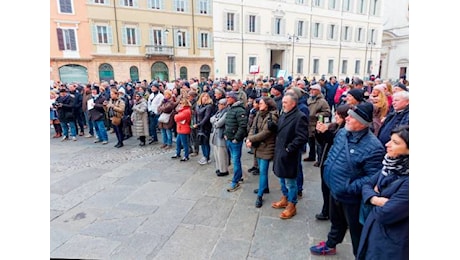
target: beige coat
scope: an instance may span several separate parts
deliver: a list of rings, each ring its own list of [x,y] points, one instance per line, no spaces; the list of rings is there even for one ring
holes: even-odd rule
[[[148,114],[147,109],[147,103],[144,99],[140,99],[141,103],[137,103],[132,107],[133,113],[132,111],[131,119],[133,123],[132,129],[134,137],[135,136],[149,136]]]

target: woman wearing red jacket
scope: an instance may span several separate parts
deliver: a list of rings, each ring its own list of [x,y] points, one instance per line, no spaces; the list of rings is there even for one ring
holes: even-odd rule
[[[184,157],[181,158],[180,161],[189,161],[189,150],[188,137],[191,132],[191,126],[190,128],[192,114],[190,102],[186,98],[182,98],[179,103],[178,107],[176,108],[177,114],[173,116],[176,123],[177,138],[176,139],[176,154],[170,158],[174,158],[172,159],[180,158],[180,153],[183,146],[184,152]]]

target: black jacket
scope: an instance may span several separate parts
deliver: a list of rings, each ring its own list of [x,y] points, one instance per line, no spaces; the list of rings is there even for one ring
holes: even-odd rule
[[[242,142],[247,135],[247,128],[248,118],[242,101],[237,101],[231,105],[226,115],[225,128],[224,136],[226,136],[229,141],[236,139],[238,142]]]

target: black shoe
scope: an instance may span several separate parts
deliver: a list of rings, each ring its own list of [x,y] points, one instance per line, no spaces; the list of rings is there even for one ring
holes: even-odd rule
[[[187,161],[190,159],[188,157],[184,157],[179,160],[181,161]]]
[[[316,159],[314,158],[304,158],[303,161],[316,161]]]
[[[122,147],[120,145],[122,144],[119,142],[113,147],[117,148]]]
[[[250,173],[254,171],[254,170],[258,170],[258,168],[254,166],[252,167],[249,169],[248,168],[248,172],[250,172]]]
[[[119,143],[117,147],[118,148],[120,148],[124,146],[123,143]]]
[[[254,153],[251,149],[250,151],[249,149],[248,154],[254,154]]]
[[[319,167],[319,162],[317,161],[312,165],[315,167]]]
[[[217,172],[217,176],[219,176],[220,177],[229,175],[229,174],[228,170],[227,172],[220,172],[220,170],[218,174]]]
[[[180,155],[175,155],[170,158],[174,159],[180,158]]]
[[[256,208],[258,208],[262,207],[263,203],[262,197],[258,196],[257,197],[255,204]]]
[[[270,193],[269,188],[265,188],[267,189],[264,189],[263,193],[267,194]],[[257,194],[258,194],[259,189],[254,189],[254,193]]]
[[[302,191],[298,191],[297,194],[297,196],[299,199],[303,197],[303,195]]]
[[[252,170],[252,174],[256,176],[259,175],[260,175],[260,173],[259,169],[256,168],[253,172]]]
[[[328,220],[329,218],[329,216],[325,214],[321,213],[320,214],[316,214],[315,217],[317,220]]]
[[[158,141],[159,140],[151,139],[150,139],[148,144],[157,143]]]

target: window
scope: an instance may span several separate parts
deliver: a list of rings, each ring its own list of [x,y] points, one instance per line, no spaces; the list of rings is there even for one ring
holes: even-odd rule
[[[249,15],[249,19],[248,26],[249,32],[254,32],[252,33],[256,32],[256,16],[254,15]]]
[[[57,28],[57,34],[59,50],[71,50],[76,51],[77,49],[76,34],[75,29],[71,28],[65,29],[61,28]]]
[[[200,0],[199,3],[199,13],[202,14],[209,14],[209,0]]]
[[[302,37],[306,35],[304,35],[305,25],[304,27],[305,22],[303,21],[297,21],[297,36]]]
[[[378,14],[378,0],[373,0],[371,4],[372,6],[372,15],[374,15],[374,16]]]
[[[186,4],[185,0],[175,0],[174,5],[175,3],[175,10],[178,12],[186,12]]]
[[[227,31],[235,31],[235,14],[233,13],[227,13],[227,17],[226,22],[227,20],[227,25],[226,27]]]
[[[164,39],[164,33],[162,29],[152,29],[151,32],[151,40],[150,38],[151,44],[156,45],[166,45],[166,41]]]
[[[93,0],[93,3],[100,4],[106,4],[106,0]]]
[[[351,9],[351,0],[343,0],[343,11],[350,11]]]
[[[365,0],[358,0],[358,13],[363,14],[364,14],[366,10],[365,11],[366,7],[365,4]]]
[[[249,69],[250,71],[250,67],[254,65],[257,65],[257,58],[255,57],[249,57]]]
[[[275,18],[274,27],[274,34],[276,35],[280,35],[281,33],[281,18]]]
[[[321,7],[321,0],[314,0],[313,2],[313,6],[320,7]]]
[[[208,32],[200,32],[199,35],[199,47],[202,48],[210,48],[210,36]]]
[[[320,38],[321,36],[321,24],[319,23],[314,23],[313,26],[313,37],[316,38]]]
[[[131,66],[130,69],[130,77],[132,81],[137,81],[139,80],[139,76],[138,69],[136,66]]]
[[[336,40],[337,36],[336,38],[337,32],[337,26],[333,24],[331,24],[330,26],[329,24],[328,31],[328,40]]]
[[[297,60],[296,73],[299,74],[303,74],[303,69],[304,59],[302,58],[298,58]]]
[[[337,8],[337,0],[329,0],[329,9],[334,10]]]
[[[319,59],[314,59],[313,62],[313,72],[314,74],[318,74],[319,72]]]
[[[330,59],[328,61],[328,74],[333,74],[334,64],[334,60]]]
[[[295,3],[298,4],[305,4],[305,0],[296,0]]]
[[[368,60],[367,67],[367,74],[371,74],[372,72],[371,73],[372,69],[372,60]]]
[[[134,5],[134,0],[123,0],[123,6],[128,6],[132,7],[136,5]]]
[[[112,44],[112,36],[111,27],[106,25],[94,25],[93,28],[93,43],[100,44]]]
[[[134,46],[139,44],[138,36],[139,37],[138,29],[133,27],[125,27],[123,31],[123,43],[126,45],[132,45]]]
[[[347,70],[348,62],[347,60],[343,60],[342,63],[341,73],[343,74],[347,74]]]
[[[183,31],[179,31],[177,34],[177,47],[187,47],[187,37],[186,39],[187,32]]]
[[[364,39],[363,36],[364,29],[362,28],[358,28],[357,31],[357,37],[356,41],[359,42],[363,42]]]
[[[73,12],[72,0],[59,0],[59,9],[60,13],[65,13],[72,14]]]
[[[227,59],[227,73],[230,74],[235,74],[236,59],[235,56],[228,56]]]
[[[371,29],[370,34],[370,42],[373,43],[375,42],[374,35],[375,37],[375,29]]]
[[[180,79],[187,79],[188,77],[188,72],[187,68],[183,66],[184,67],[180,67],[179,71],[180,77],[179,75]]]
[[[162,5],[162,1],[160,0],[150,0],[148,1],[149,7],[149,8],[154,9],[160,10],[163,9]]]
[[[360,60],[356,60],[355,63],[355,72],[353,73],[358,74],[360,74],[360,66],[361,66],[360,64]]]
[[[349,26],[344,26],[342,32],[342,40],[346,41],[350,41],[351,40],[351,36],[350,34],[351,30]]]

